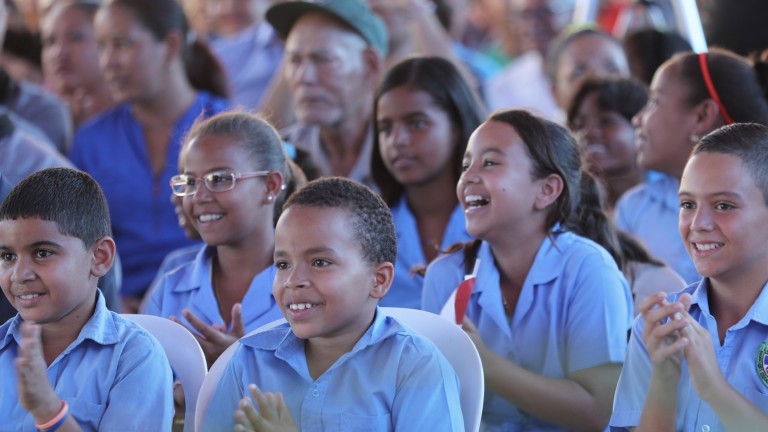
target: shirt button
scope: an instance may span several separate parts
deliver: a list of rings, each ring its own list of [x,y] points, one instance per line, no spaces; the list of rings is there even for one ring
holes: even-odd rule
[[[312,394],[314,397],[318,397],[320,393],[318,389],[314,389],[312,393]],[[707,430],[708,432],[708,428],[707,426]]]
[[[701,429],[702,431],[703,432],[709,432],[710,430],[710,426],[708,425],[703,425]]]

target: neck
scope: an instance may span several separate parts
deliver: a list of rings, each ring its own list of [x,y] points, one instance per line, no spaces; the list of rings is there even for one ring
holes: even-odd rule
[[[514,286],[521,288],[534,262],[535,258],[542,243],[546,237],[546,233],[542,231],[538,231],[523,238],[502,238],[487,241],[490,245],[494,258],[495,264],[502,278],[507,280]]]
[[[758,278],[740,275],[727,281],[722,278],[716,279],[709,278],[710,286],[707,295],[711,312],[717,322],[721,344],[724,340],[726,331],[744,317],[757,299],[768,281],[768,272],[762,272]]]
[[[363,121],[353,121],[345,120],[343,123],[336,126],[320,128],[320,140],[330,162],[333,175],[347,176],[356,163],[364,145],[367,137],[370,125],[369,117]]]
[[[258,274],[273,264],[274,237],[274,230],[270,230],[254,237],[254,239],[235,246],[231,245],[217,246],[217,260],[219,268],[223,274],[228,277],[235,277],[248,281],[244,293],[248,288],[252,279]]]
[[[177,121],[192,104],[196,97],[196,92],[185,78],[174,79],[166,80],[166,85],[160,86],[161,90],[150,98],[131,103],[131,109],[134,115],[142,125],[171,125]]]
[[[375,303],[370,303],[374,305],[369,312],[366,310],[360,312],[360,316],[366,319],[359,319],[355,322],[348,324],[347,328],[332,336],[316,337],[307,339],[305,343],[305,354],[309,371],[312,378],[316,380],[326,371],[344,354],[351,351],[373,322],[375,314]]]
[[[96,304],[96,295],[93,291],[90,299],[79,305],[63,318],[58,321],[41,325],[41,339],[43,348],[43,352],[46,364],[50,365],[70,344],[76,340],[88,320],[93,316]]]

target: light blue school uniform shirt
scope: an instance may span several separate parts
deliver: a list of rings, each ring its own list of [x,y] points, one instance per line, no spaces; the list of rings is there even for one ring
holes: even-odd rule
[[[187,309],[207,324],[223,324],[224,320],[221,316],[212,285],[212,261],[217,252],[215,247],[205,246],[199,250],[193,261],[188,262],[165,274],[151,295],[144,313],[163,317],[176,316],[192,331],[197,332],[181,313],[182,309]],[[272,287],[276,270],[275,266],[270,265],[253,279],[242,301],[242,315],[246,332],[254,330],[263,325],[284,317],[272,294]]]
[[[478,251],[480,265],[466,314],[475,325],[488,348],[529,371],[545,377],[562,378],[573,372],[609,363],[622,363],[627,345],[627,332],[631,324],[632,300],[628,285],[611,256],[601,247],[592,241],[568,232],[554,233],[555,243],[549,237],[543,241],[523,285],[512,319],[505,314],[499,286],[499,275],[490,246],[484,241]],[[422,309],[438,313],[464,276],[464,251],[459,251],[436,259],[426,271]],[[482,422],[485,431],[553,431],[562,429],[518,410],[514,405],[490,391],[486,391]]]
[[[762,344],[768,343],[768,289],[764,288],[752,306],[742,319],[727,330],[724,342],[721,347],[715,318],[711,314],[708,301],[709,279],[704,279],[669,297],[668,301],[674,302],[685,292],[691,293],[693,302],[688,313],[711,334],[717,362],[728,383],[759,409],[768,415],[768,381],[762,381],[758,369],[765,369],[767,359],[760,355]],[[620,377],[614,402],[614,408],[610,423],[612,431],[626,430],[637,425],[641,415],[652,372],[652,364],[642,336],[645,323],[640,315],[634,324],[626,360]],[[712,407],[700,399],[695,390],[687,368],[687,363],[684,359],[681,366],[681,376],[678,387],[676,431],[702,431],[717,432],[726,430]]]
[[[136,324],[107,309],[102,295],[98,293],[97,304],[93,315],[85,324],[76,340],[57,357],[48,368],[48,379],[57,395],[69,404],[69,412],[84,431],[170,431],[174,412],[171,369],[162,347],[152,336]],[[20,431],[37,432],[34,419],[19,403],[14,361],[17,357],[21,341],[20,329],[21,319],[19,315],[0,327],[0,368],[3,377],[0,384],[0,431]]]
[[[637,237],[653,255],[666,263],[674,270],[689,284],[693,283],[701,279],[689,255],[679,232],[678,223],[680,205],[678,196],[679,182],[672,177],[661,173],[656,173],[653,177],[627,191],[617,202],[614,218],[617,226],[621,229]]]
[[[392,215],[397,237],[397,257],[393,282],[389,291],[384,298],[380,299],[379,305],[389,307],[402,307],[419,309],[421,305],[422,288],[424,277],[411,271],[418,266],[426,266],[427,262],[423,251],[415,217],[409,208],[404,195],[391,209]],[[447,250],[452,244],[469,241],[473,238],[466,232],[466,224],[463,209],[458,204],[452,213],[439,246],[441,251]]]
[[[263,392],[281,392],[293,418],[300,430],[308,432],[315,431],[464,431],[464,426],[459,397],[459,380],[450,364],[431,342],[377,309],[374,321],[350,352],[346,353],[316,380],[309,375],[304,349],[304,340],[296,337],[287,324],[241,339],[240,344],[227,365],[204,420],[202,431],[233,430],[234,413],[241,398],[249,394],[246,386],[254,382]]]
[[[107,199],[112,220],[112,229],[123,267],[123,283],[121,289],[122,296],[141,297],[149,287],[162,261],[167,254],[179,248],[197,243],[187,238],[178,223],[178,219],[170,199],[171,191],[169,184],[171,177],[178,174],[178,161],[183,137],[199,117],[208,118],[231,107],[227,101],[205,92],[198,92],[194,101],[174,124],[168,143],[165,165],[158,176],[153,174],[148,155],[142,126],[134,116],[128,103],[120,104],[86,123],[75,135],[69,157],[76,167],[91,174],[101,186]]]

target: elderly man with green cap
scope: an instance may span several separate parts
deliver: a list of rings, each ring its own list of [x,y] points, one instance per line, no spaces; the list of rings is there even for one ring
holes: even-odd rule
[[[388,48],[388,38],[385,24],[370,8],[364,0],[307,0],[275,3],[266,13],[266,18],[280,36],[286,39],[284,77],[291,94],[297,122],[282,131],[284,138],[298,149],[308,153],[320,176],[343,176],[372,186],[369,171],[370,159],[373,148],[372,123],[374,92],[383,67]]]

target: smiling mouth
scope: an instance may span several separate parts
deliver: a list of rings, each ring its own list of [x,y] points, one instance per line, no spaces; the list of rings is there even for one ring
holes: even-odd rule
[[[465,197],[464,201],[467,210],[473,209],[480,208],[490,203],[489,199],[483,197],[478,195],[469,195]]]
[[[306,303],[293,303],[288,305],[289,309],[294,311],[301,310],[310,309],[317,306],[316,304]]]
[[[724,243],[693,243],[696,250],[701,251],[709,251],[718,249],[722,247]]]
[[[218,220],[222,218],[224,214],[202,214],[197,217],[197,218],[199,222],[204,223]]]

